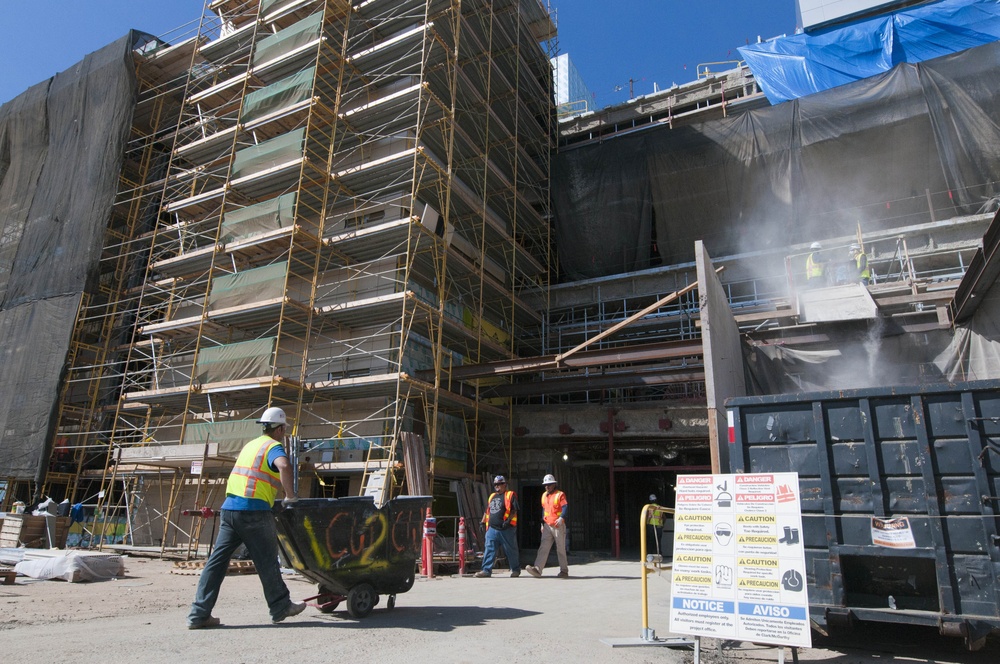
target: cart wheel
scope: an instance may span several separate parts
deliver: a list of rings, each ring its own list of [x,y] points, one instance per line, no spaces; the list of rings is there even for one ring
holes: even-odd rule
[[[396,594],[390,594],[387,599],[386,610],[390,610],[394,609],[396,601]]]
[[[372,585],[368,583],[361,583],[349,590],[347,598],[347,608],[350,615],[356,619],[361,619],[367,616],[372,610],[377,602],[377,595]]]
[[[317,606],[321,613],[328,614],[333,613],[338,607],[340,605],[341,599],[335,599],[335,597],[341,597],[336,593],[335,593],[325,586],[319,585],[318,590],[320,595],[319,599],[323,599],[325,595],[327,600]]]
[[[344,596],[339,593],[335,593],[324,585],[318,585],[317,589],[319,593],[317,607],[320,613],[333,613],[344,599]]]

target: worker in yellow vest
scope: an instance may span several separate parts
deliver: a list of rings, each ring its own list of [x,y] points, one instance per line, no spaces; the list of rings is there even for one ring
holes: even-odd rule
[[[258,423],[263,424],[263,434],[245,445],[239,455],[227,483],[226,498],[221,507],[219,534],[212,553],[202,572],[188,618],[188,629],[199,629],[218,626],[222,622],[211,614],[218,598],[219,590],[228,570],[231,556],[241,544],[245,544],[253,561],[263,588],[272,622],[277,623],[302,612],[306,605],[291,600],[289,591],[282,578],[278,558],[277,533],[272,509],[279,487],[283,490],[286,504],[298,499],[294,489],[292,466],[282,445],[287,425],[286,413],[280,408],[272,407],[265,410]]]
[[[808,288],[818,288],[826,286],[826,277],[825,270],[826,264],[821,255],[822,245],[818,242],[813,242],[810,246],[811,253],[808,256],[806,262],[806,275]]]
[[[565,520],[568,508],[568,502],[564,493],[556,488],[557,482],[553,474],[547,474],[543,479],[543,484],[545,491],[541,498],[541,502],[543,510],[543,521],[541,525],[541,542],[534,564],[526,567],[526,571],[535,578],[540,578],[553,543],[555,543],[560,570],[557,578],[568,578],[568,567],[566,551],[566,538],[567,528]]]
[[[657,502],[657,496],[654,494],[649,494],[649,501],[650,508],[647,513],[647,523],[649,527],[649,531],[647,534],[647,554],[650,550],[654,550],[660,554],[660,542],[663,523],[663,515]],[[653,544],[651,547],[649,541],[651,539]]]
[[[870,282],[871,272],[868,262],[867,255],[863,253],[859,244],[852,244],[850,247],[850,255],[855,264],[857,272],[856,272],[859,283],[864,286],[868,286]]]

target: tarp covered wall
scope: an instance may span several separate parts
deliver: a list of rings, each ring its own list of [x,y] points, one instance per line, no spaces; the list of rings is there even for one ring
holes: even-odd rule
[[[1000,378],[1000,288],[995,283],[987,292],[972,318],[964,324],[956,326],[954,336],[948,347],[934,361],[950,382]]]
[[[675,128],[661,126],[577,148],[564,149],[552,163],[556,239],[562,280],[598,277],[651,267],[655,255],[666,265],[692,261],[694,241],[701,238],[712,256],[722,256],[853,234],[859,222],[867,233],[930,220],[928,193],[938,218],[975,213],[997,192],[996,179],[1000,171],[1000,88],[995,82],[1000,69],[1000,44],[994,43],[920,64],[901,64],[885,74],[780,105],[738,113],[723,119]],[[655,228],[655,254],[651,240]]]
[[[0,376],[0,478],[36,479],[44,472],[54,428],[62,373],[80,300],[89,280],[93,281],[113,203],[136,97],[131,35],[85,57],[79,64],[32,88],[0,108],[0,356],[4,364]]]

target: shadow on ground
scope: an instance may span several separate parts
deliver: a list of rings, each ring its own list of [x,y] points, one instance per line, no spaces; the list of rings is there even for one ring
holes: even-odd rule
[[[352,619],[346,611],[338,611],[329,615],[311,614],[307,619],[294,619],[275,627],[285,629],[324,626],[346,629],[407,629],[434,632],[448,632],[460,627],[484,625],[488,622],[515,620],[537,615],[541,612],[503,607],[456,606],[452,607],[397,607],[389,612],[378,607],[368,616],[360,620]],[[254,624],[250,625],[222,625],[217,629],[238,629],[257,628],[264,625]]]

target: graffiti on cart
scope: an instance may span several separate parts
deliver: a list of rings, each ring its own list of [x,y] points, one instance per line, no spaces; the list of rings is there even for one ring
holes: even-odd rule
[[[310,552],[318,564],[324,568],[386,564],[385,553],[390,556],[416,551],[420,544],[422,517],[420,508],[393,510],[390,514],[383,511],[370,512],[347,509],[331,515],[325,514],[321,523],[310,517],[303,517],[302,527],[308,537]]]

